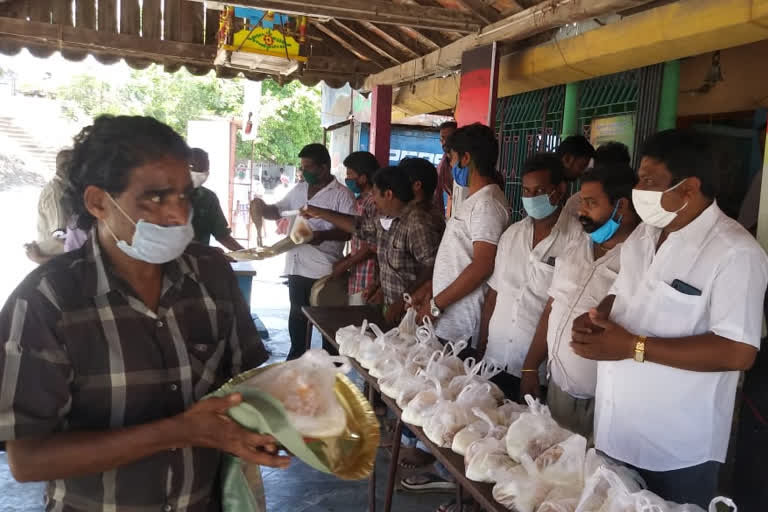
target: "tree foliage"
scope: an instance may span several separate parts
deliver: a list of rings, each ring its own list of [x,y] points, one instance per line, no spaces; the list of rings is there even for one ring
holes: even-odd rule
[[[144,70],[132,70],[128,79],[122,82],[90,74],[75,75],[69,83],[58,91],[58,97],[62,100],[65,115],[74,120],[86,122],[100,114],[149,115],[165,123],[186,136],[188,121],[208,117],[238,118],[241,113],[244,92],[241,79],[218,79],[213,73],[200,77],[193,76],[183,69],[173,74],[167,73],[160,67],[154,65]],[[254,143],[237,140],[237,153],[240,158],[251,158],[252,150],[256,160],[288,164],[296,163],[298,153],[303,145],[322,139],[320,120],[320,93],[318,88],[308,88],[295,81],[283,86],[268,80],[263,82],[262,110],[258,127],[258,138]]]
[[[302,147],[313,142],[322,142],[322,129],[320,119],[320,93],[318,88],[309,89],[294,81],[281,87],[272,81],[264,81],[262,88],[262,114],[255,146],[256,159],[279,163],[294,164],[298,162],[298,154]]]

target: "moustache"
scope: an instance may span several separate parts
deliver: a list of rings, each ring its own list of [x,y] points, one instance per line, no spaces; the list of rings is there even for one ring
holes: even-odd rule
[[[586,233],[591,233],[597,230],[602,224],[597,222],[591,218],[587,216],[579,216],[579,221],[582,225],[582,226]]]

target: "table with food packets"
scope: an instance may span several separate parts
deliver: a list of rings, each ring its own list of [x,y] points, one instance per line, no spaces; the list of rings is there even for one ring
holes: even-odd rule
[[[300,359],[244,372],[216,392],[219,396],[232,392],[243,393],[244,402],[229,411],[229,415],[247,429],[273,435],[284,448],[314,468],[346,480],[369,478],[369,511],[375,511],[376,454],[380,444],[380,427],[371,405],[377,393],[396,418],[384,509],[390,512],[395,488],[402,429],[407,428],[418,438],[454,478],[457,485],[457,503],[462,504],[465,492],[475,500],[475,508],[488,511],[547,512],[705,512],[698,506],[669,503],[647,490],[639,474],[597,453],[583,437],[557,425],[546,406],[527,396],[525,406],[507,399],[491,379],[502,371],[502,366],[492,361],[458,357],[468,344],[460,339],[442,345],[428,319],[417,324],[415,310],[409,309],[397,327],[386,331],[380,309],[372,306],[303,307],[309,325],[306,349],[310,349],[312,328],[317,328],[327,342],[337,349],[342,357],[335,357],[319,349],[308,350]],[[236,261],[252,261],[274,256],[312,238],[301,231],[304,221],[293,221],[290,236],[272,246],[228,253]],[[237,461],[231,461],[224,478],[240,503],[254,493],[241,492],[246,485]],[[344,374],[354,368],[369,388],[367,399]],[[717,501],[736,509],[728,498],[715,498],[708,512],[715,512]],[[224,509],[239,512],[246,508]]]
[[[345,357],[365,381],[369,390],[369,401],[376,392],[396,417],[384,510],[391,511],[397,473],[401,431],[405,426],[423,443],[454,478],[457,485],[457,504],[468,494],[475,500],[475,510],[536,512],[704,512],[699,506],[672,504],[645,489],[640,474],[605,457],[589,446],[587,439],[559,426],[552,418],[546,406],[526,396],[526,406],[506,399],[500,389],[489,380],[503,369],[493,362],[458,358],[467,342],[439,343],[430,321],[418,326],[413,314],[407,314],[398,327],[384,332],[379,326],[384,324],[380,310],[372,305],[342,307],[304,307],[303,311],[310,324]],[[369,508],[375,508],[375,486],[369,485]],[[716,498],[720,502],[733,506],[728,498]],[[375,480],[375,467],[369,478]]]

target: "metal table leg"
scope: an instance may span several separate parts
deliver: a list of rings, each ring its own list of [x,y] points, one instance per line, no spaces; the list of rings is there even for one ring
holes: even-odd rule
[[[369,500],[369,512],[375,512],[376,508],[376,463],[374,459],[374,465],[369,480],[369,490],[368,494]],[[373,402],[374,404],[374,399],[376,392],[373,386],[367,384],[367,391],[368,399],[372,406]]]
[[[393,434],[392,447],[392,452],[387,483],[385,499],[384,512],[390,512],[392,504],[395,485],[398,472],[399,458],[399,453],[401,445],[402,425],[402,421],[398,418]]]

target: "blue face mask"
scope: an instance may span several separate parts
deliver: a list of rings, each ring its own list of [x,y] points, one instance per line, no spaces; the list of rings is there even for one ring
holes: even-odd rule
[[[556,211],[559,205],[552,205],[548,195],[545,194],[533,197],[522,197],[523,206],[528,216],[529,216],[537,220],[546,218]]]
[[[470,172],[468,167],[462,167],[457,163],[452,168],[452,172],[453,178],[455,183],[462,187],[468,187],[469,183],[469,176]]]
[[[590,233],[590,236],[593,242],[600,244],[610,240],[615,234],[619,228],[622,217],[615,219],[614,218],[617,212],[618,206],[618,201],[608,221],[598,228]]]
[[[354,193],[355,197],[359,197],[361,193],[361,190],[359,185],[356,180],[352,179],[345,179],[345,183],[348,188]]]

